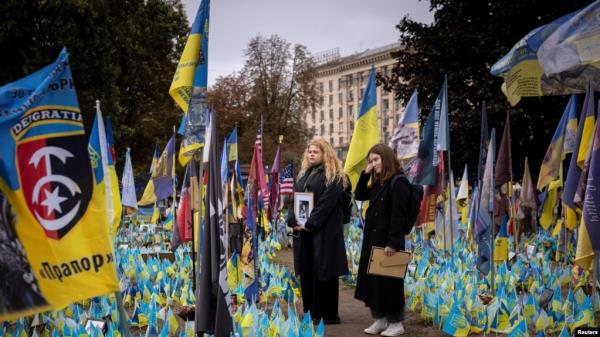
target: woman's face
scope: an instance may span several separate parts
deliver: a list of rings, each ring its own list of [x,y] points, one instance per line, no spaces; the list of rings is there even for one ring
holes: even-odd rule
[[[373,169],[376,174],[381,174],[382,164],[381,156],[380,155],[375,153],[370,153],[368,159],[368,163],[372,165]]]
[[[310,145],[308,149],[308,160],[311,166],[320,165],[323,161],[323,154],[319,147],[318,147],[314,145]]]

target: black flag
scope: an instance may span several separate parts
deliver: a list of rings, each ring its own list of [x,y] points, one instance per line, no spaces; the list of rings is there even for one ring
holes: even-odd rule
[[[221,194],[220,161],[217,152],[215,117],[214,113],[209,113],[210,118],[203,158],[204,163],[208,163],[208,177],[206,189],[203,234],[199,237],[203,240],[201,247],[200,269],[197,288],[195,318],[197,336],[207,332],[215,337],[230,337],[233,330],[232,315],[233,310],[227,278],[224,229],[225,223],[225,209]]]

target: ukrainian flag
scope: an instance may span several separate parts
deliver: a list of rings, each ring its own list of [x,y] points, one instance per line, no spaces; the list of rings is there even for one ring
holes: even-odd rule
[[[365,89],[361,106],[356,123],[349,149],[344,166],[344,171],[349,177],[354,191],[359,177],[361,172],[366,166],[366,156],[371,147],[380,142],[379,130],[377,112],[375,70],[374,65],[370,72],[367,84]]]
[[[235,127],[231,133],[227,140],[227,144],[229,153],[229,157],[228,159],[229,161],[233,161],[237,160],[238,156],[238,142],[237,127]]]
[[[207,88],[207,72],[208,50],[208,36],[209,22],[210,0],[202,1],[193,24],[174,76],[173,80],[169,89],[169,93],[179,107],[187,114],[188,110],[188,106],[193,87],[197,87],[201,90]]]
[[[567,127],[571,119],[577,119],[576,115],[577,99],[575,95],[572,95],[569,101],[557,128],[541,165],[537,186],[540,191],[559,176],[560,165],[565,157],[564,142],[566,137]],[[572,152],[572,145],[570,145],[571,150]]]
[[[151,176],[144,191],[142,197],[138,202],[138,205],[143,206],[155,203],[156,201],[156,197],[154,189],[154,184]],[[151,164],[150,171],[151,175],[158,161],[159,155],[159,151],[158,144],[155,144],[155,148]]]

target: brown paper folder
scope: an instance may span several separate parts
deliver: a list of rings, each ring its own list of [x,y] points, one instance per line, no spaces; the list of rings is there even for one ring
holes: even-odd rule
[[[406,273],[407,267],[411,258],[411,252],[399,251],[395,254],[389,257],[385,256],[384,248],[373,246],[367,272],[369,274],[397,278],[404,278]]]

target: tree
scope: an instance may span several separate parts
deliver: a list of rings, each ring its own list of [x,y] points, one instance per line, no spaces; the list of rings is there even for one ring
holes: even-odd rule
[[[3,52],[0,56],[0,83],[7,83],[27,75],[54,61],[63,46],[67,47],[84,122],[89,129],[94,117],[95,99],[101,100],[103,114],[111,116],[118,157],[123,159],[126,146],[131,146],[135,172],[146,172],[151,159],[155,142],[164,145],[172,133],[172,125],[178,125],[181,114],[167,93],[189,29],[187,19],[180,0],[110,0],[88,1],[26,1],[10,0],[0,3],[0,48]]]
[[[480,104],[485,101],[488,108],[490,128],[496,127],[497,144],[499,144],[506,110],[511,111],[511,127],[513,135],[513,148],[514,181],[520,179],[525,155],[529,157],[532,172],[536,173],[569,97],[524,98],[516,107],[511,107],[500,90],[503,80],[489,73],[491,66],[511,49],[513,45],[530,31],[563,15],[587,5],[589,1],[578,0],[569,2],[549,0],[513,1],[508,0],[492,1],[467,0],[463,1],[431,0],[430,8],[434,15],[434,22],[428,25],[414,21],[405,16],[397,26],[403,48],[396,54],[397,62],[390,77],[379,76],[379,80],[387,90],[393,90],[397,98],[406,102],[414,89],[418,87],[422,121],[427,116],[443,81],[444,75],[448,76],[452,160],[454,171],[462,170],[464,163],[468,163],[472,174],[476,173],[477,148],[472,146],[479,143]]]
[[[234,126],[238,126],[240,158],[243,163],[249,163],[258,125],[262,114],[263,120],[263,156],[265,164],[270,164],[270,160],[274,157],[279,135],[284,135],[284,152],[282,160],[299,158],[304,150],[308,137],[308,133],[303,118],[303,112],[316,106],[318,96],[314,79],[315,73],[315,63],[305,46],[297,45],[292,48],[288,42],[275,35],[268,38],[259,36],[251,39],[245,52],[246,62],[240,73],[218,78],[216,82],[209,91],[209,102],[219,114],[220,131],[229,132]]]

